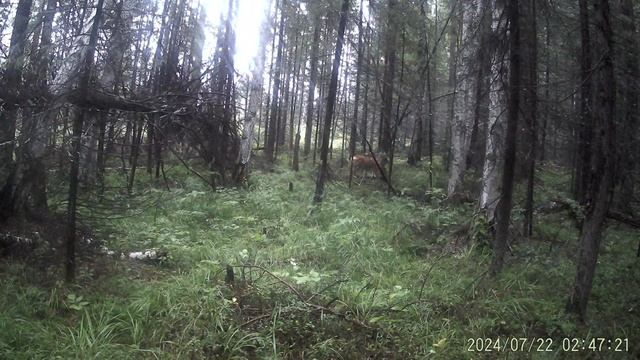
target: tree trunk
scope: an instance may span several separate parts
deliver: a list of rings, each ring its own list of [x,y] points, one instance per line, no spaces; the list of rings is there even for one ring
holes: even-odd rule
[[[394,81],[395,76],[396,54],[396,25],[395,14],[396,0],[388,0],[388,14],[387,21],[385,51],[384,53],[385,65],[383,77],[381,107],[380,139],[379,146],[381,152],[388,154],[391,152],[392,141],[391,134],[391,127],[393,107]]]
[[[335,54],[332,69],[327,102],[327,107],[325,115],[321,154],[321,163],[316,182],[316,187],[314,195],[314,204],[320,204],[323,198],[324,188],[328,173],[328,150],[330,138],[331,125],[337,92],[339,69],[341,59],[345,30],[348,16],[349,6],[349,0],[343,0],[341,11]]]
[[[486,139],[483,171],[482,178],[482,188],[480,198],[480,207],[484,212],[488,223],[492,230],[495,223],[495,212],[500,193],[499,184],[499,176],[502,167],[500,161],[503,157],[502,148],[500,144],[504,143],[504,117],[502,116],[505,100],[505,95],[501,84],[506,82],[504,79],[505,67],[498,61],[494,62],[490,61],[492,64],[490,72],[490,84],[488,89],[488,123],[484,135]],[[500,59],[505,58],[503,54],[507,51],[506,46],[501,44],[491,49],[490,58],[496,58]],[[493,22],[492,27],[496,27],[496,32],[501,33],[506,29],[501,27],[501,21],[497,20]],[[501,13],[502,9],[496,8],[491,9],[493,14],[491,17],[500,18],[494,15]],[[489,8],[491,4],[487,2],[484,3]]]
[[[464,148],[463,138],[466,131],[464,121],[455,113],[458,82],[457,75],[457,71],[458,53],[459,49],[458,45],[460,36],[460,20],[455,10],[457,4],[457,0],[451,0],[450,5],[452,12],[450,24],[449,37],[450,41],[449,48],[449,77],[448,82],[449,88],[452,94],[448,99],[449,122],[450,130],[450,147],[451,154],[449,164],[449,173],[447,189],[448,195],[452,195],[457,189],[460,183],[464,165],[463,146]]]
[[[262,83],[262,71],[259,72],[253,71],[250,87],[251,94],[249,96],[249,102],[245,116],[243,127],[243,131],[240,146],[240,150],[237,163],[238,168],[235,178],[236,183],[244,183],[248,179],[252,145],[253,139],[253,131],[257,115],[257,111],[259,106]]]
[[[578,135],[578,153],[574,188],[576,201],[584,205],[587,201],[585,195],[590,191],[588,187],[591,182],[590,178],[590,171],[591,139],[593,135],[592,102],[592,63],[590,31],[590,18],[589,13],[588,0],[579,0],[579,11],[581,39],[580,72],[580,121]]]
[[[289,123],[290,127],[289,128],[288,151],[292,152],[294,148],[295,116],[298,104],[298,99],[302,100],[302,97],[298,98],[298,90],[300,86],[301,79],[300,78],[300,71],[303,64],[302,53],[304,53],[304,46],[299,46],[302,48],[299,54],[298,51],[298,47],[299,47],[297,39],[296,40],[295,62],[294,71],[293,90],[291,96],[291,106],[290,113],[291,119]],[[304,43],[304,37],[300,40]]]
[[[304,87],[305,80],[306,76],[306,72],[304,67],[302,67],[302,73],[300,83],[301,83],[299,96],[300,104],[298,110],[298,117],[297,128],[294,143],[294,153],[292,163],[292,169],[295,171],[299,171],[300,146],[301,138],[301,130],[303,114],[303,107]]]
[[[254,137],[254,129],[256,121],[259,121],[258,113],[262,102],[263,79],[266,44],[268,40],[268,31],[263,30],[259,46],[256,61],[252,70],[249,86],[248,104],[246,108],[242,137],[240,143],[237,165],[236,183],[245,183],[249,177],[252,148]],[[270,22],[266,21],[263,24],[263,29],[267,30]]]
[[[522,19],[527,22],[526,31],[526,36],[522,36],[526,42],[525,65],[527,83],[525,89],[522,100],[526,105],[525,115],[527,140],[525,143],[528,148],[525,157],[525,168],[527,180],[524,209],[524,213],[523,232],[526,237],[531,237],[533,233],[533,219],[535,168],[536,155],[538,139],[537,138],[537,79],[537,34],[536,11],[535,0],[526,0],[523,9],[526,9],[525,15]]]
[[[293,54],[290,49],[285,57],[288,57],[284,71],[285,73],[285,81],[283,90],[282,105],[280,109],[279,119],[278,121],[280,125],[278,131],[278,136],[277,147],[279,153],[281,148],[285,145],[286,139],[286,132],[289,114],[289,104],[291,92],[291,78],[296,75],[293,70],[296,66],[296,57],[298,48],[297,44],[298,40],[297,35],[292,44],[294,48]]]
[[[130,162],[131,169],[130,174],[128,178],[127,190],[130,195],[132,193],[134,184],[140,150],[140,148],[142,141],[142,135],[144,126],[143,121],[138,115],[134,114],[133,127],[133,132],[131,145]]]
[[[318,18],[316,18],[314,26],[314,31],[312,43],[310,65],[310,72],[309,89],[306,113],[306,123],[304,145],[304,149],[303,153],[306,158],[308,156],[311,149],[311,138],[313,125],[314,111],[314,99],[318,73],[318,57],[320,37],[320,22]]]
[[[388,192],[389,196],[393,190],[392,181],[393,169],[397,135],[398,128],[399,128],[405,115],[400,113],[400,107],[402,100],[402,93],[401,90],[398,94],[393,129],[391,135],[391,145],[388,159],[389,165],[387,179]],[[406,42],[405,31],[403,28],[401,39],[402,37],[401,48],[401,60],[399,84],[403,84],[404,78],[405,58]]]
[[[545,63],[545,82],[543,122],[541,128],[539,147],[539,157],[540,163],[544,163],[546,159],[545,153],[546,147],[547,128],[550,120],[551,113],[549,104],[551,100],[550,95],[550,65],[551,59],[550,52],[551,54],[550,39],[551,33],[549,21],[549,16],[546,16],[545,33],[545,50],[546,54]]]
[[[365,153],[367,152],[367,134],[369,111],[369,87],[370,83],[369,78],[369,72],[367,71],[364,75],[364,89],[363,108],[363,112],[361,124],[361,140],[362,152]],[[367,47],[366,68],[370,69],[371,48],[370,35],[367,41]]]
[[[633,209],[632,205],[636,189],[635,183],[637,178],[636,173],[638,157],[640,150],[640,145],[638,133],[640,110],[639,102],[640,90],[638,83],[640,79],[640,68],[639,64],[640,52],[637,35],[636,20],[632,0],[622,0],[620,4],[622,16],[620,20],[623,32],[620,37],[621,61],[623,76],[633,80],[621,82],[622,106],[622,126],[620,134],[620,148],[625,150],[620,153],[620,163],[618,176],[620,189],[617,204],[623,212],[633,214]]]
[[[53,130],[52,124],[58,114],[58,110],[47,110],[45,98],[49,93],[49,85],[47,79],[51,61],[50,51],[53,19],[56,12],[56,2],[53,0],[43,1],[40,15],[43,23],[37,29],[32,46],[32,55],[35,69],[25,77],[25,82],[30,82],[43,96],[37,99],[35,108],[28,107],[22,110],[22,128],[20,132],[19,145],[16,149],[16,163],[14,169],[14,173],[11,177],[13,181],[7,190],[11,190],[7,194],[12,198],[6,203],[14,214],[34,219],[40,219],[48,214],[47,195],[47,172],[43,160],[47,153],[48,141],[52,136]]]
[[[276,161],[274,156],[277,133],[277,116],[279,100],[279,93],[280,89],[283,52],[284,44],[284,27],[286,0],[282,0],[282,8],[279,29],[279,38],[275,65],[276,67],[274,76],[271,106],[266,146],[265,150],[267,161],[272,162]]]
[[[71,157],[67,212],[66,256],[65,267],[65,277],[67,282],[72,282],[75,278],[76,264],[75,254],[76,234],[76,211],[78,187],[78,180],[81,145],[81,138],[85,113],[85,109],[80,108],[74,119],[72,128],[71,151]],[[104,0],[98,0],[89,38],[87,50],[82,60],[79,76],[79,82],[78,84],[79,94],[86,94],[90,83],[92,69],[94,66],[94,58],[98,37],[98,32],[102,18],[102,9]]]
[[[15,164],[13,158],[15,147],[15,136],[17,113],[22,90],[22,71],[28,31],[28,24],[31,13],[32,0],[20,0],[17,5],[9,48],[9,54],[6,61],[4,74],[1,85],[5,90],[3,109],[0,113],[0,180],[3,187],[0,191],[0,222],[14,214],[15,182]]]
[[[615,78],[613,52],[613,33],[610,21],[610,9],[608,0],[595,0],[594,11],[596,23],[602,37],[599,46],[604,52],[601,63],[597,71],[598,81],[598,88],[593,116],[595,128],[593,139],[590,170],[592,174],[589,178],[591,182],[587,188],[591,192],[586,194],[586,198],[592,200],[588,205],[582,227],[580,236],[576,278],[566,308],[568,312],[575,313],[584,321],[586,317],[587,306],[594,279],[604,224],[609,208],[613,190],[616,160],[615,117]]]
[[[424,59],[424,71],[420,71],[420,76],[417,100],[418,101],[410,148],[410,152],[408,158],[408,165],[416,165],[422,159],[424,136],[424,118],[423,114],[424,110],[425,96],[426,87],[429,86],[428,82],[430,82],[429,76],[430,72],[431,56],[429,49],[428,32],[428,27],[424,26],[422,29],[418,52],[420,58]],[[420,7],[420,14],[422,18],[427,18],[425,6],[426,4],[423,2]],[[428,113],[433,113],[430,109]],[[425,71],[427,74],[425,78]]]
[[[501,183],[501,196],[496,209],[496,231],[493,245],[494,255],[490,270],[491,274],[495,276],[502,270],[508,239],[508,233],[512,207],[512,200],[516,155],[516,140],[520,99],[521,68],[520,64],[521,60],[519,13],[519,0],[512,0],[506,4],[507,18],[509,22],[509,42],[510,46],[509,63],[508,107],[506,136],[505,141],[504,165]]]
[[[321,68],[320,81],[321,84],[318,102],[316,120],[316,128],[313,149],[313,164],[315,167],[317,152],[318,154],[318,144],[322,137],[320,124],[323,107],[322,99],[324,98],[325,92],[326,83],[325,78],[326,68],[330,62],[323,59]],[[327,36],[328,27],[326,32],[325,30],[325,40],[328,40]]]
[[[357,62],[356,69],[356,74],[354,108],[353,118],[351,119],[351,123],[349,147],[349,160],[350,164],[349,171],[349,177],[348,186],[351,187],[353,174],[353,166],[352,159],[355,154],[357,139],[358,113],[359,109],[361,73],[362,73],[363,53],[363,28],[362,24],[363,18],[363,0],[361,0],[359,9],[358,32]],[[363,132],[362,136],[365,136],[366,132]]]
[[[274,56],[276,48],[275,46],[277,37],[276,34],[278,23],[277,19],[278,15],[279,5],[280,4],[279,0],[276,0],[275,11],[273,22],[273,36],[272,40],[271,45],[270,65],[268,75],[269,73],[269,79],[267,89],[266,114],[264,117],[264,138],[263,140],[265,150],[268,142],[269,124],[270,115],[271,107],[271,95],[273,78]]]
[[[489,93],[491,69],[491,62],[493,53],[493,49],[496,45],[491,41],[491,29],[493,11],[491,1],[487,0],[483,0],[482,3],[480,18],[480,41],[478,44],[477,54],[478,62],[476,71],[475,88],[475,102],[473,112],[473,125],[469,148],[466,159],[466,167],[470,169],[477,170],[481,169],[484,159],[486,144],[486,129],[488,124],[489,112]]]

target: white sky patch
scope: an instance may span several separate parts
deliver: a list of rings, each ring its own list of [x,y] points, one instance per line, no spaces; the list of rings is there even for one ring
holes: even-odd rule
[[[236,45],[235,62],[236,70],[242,74],[248,74],[254,62],[254,59],[257,55],[263,22],[265,18],[268,5],[268,0],[234,0],[237,4],[237,12],[234,16],[234,28],[236,32]],[[207,12],[207,19],[206,38],[204,48],[204,58],[208,58],[213,55],[217,39],[215,35],[220,21],[221,15],[226,16],[228,4],[229,0],[201,0]]]

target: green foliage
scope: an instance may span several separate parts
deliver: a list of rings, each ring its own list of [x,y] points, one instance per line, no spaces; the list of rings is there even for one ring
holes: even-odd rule
[[[573,276],[577,234],[569,218],[556,213],[537,218],[534,239],[513,242],[506,270],[497,280],[484,275],[492,256],[485,245],[489,237],[486,220],[470,206],[445,204],[441,188],[427,189],[424,163],[414,169],[397,162],[398,180],[413,176],[400,186],[408,188],[403,197],[388,197],[380,182],[366,182],[349,190],[338,180],[329,184],[322,207],[312,207],[313,173],[308,170],[295,173],[278,166],[270,173],[254,172],[248,189],[222,189],[214,193],[190,174],[175,171],[172,192],[139,186],[131,198],[110,193],[105,201],[118,201],[118,215],[94,219],[90,226],[107,247],[119,253],[158,247],[169,254],[164,262],[149,264],[119,258],[93,262],[81,261],[87,275],[81,286],[33,285],[25,265],[15,262],[3,264],[0,291],[0,358],[17,359],[59,358],[63,359],[86,358],[123,359],[156,358],[274,359],[327,358],[361,359],[370,358],[446,359],[495,358],[495,354],[466,352],[469,337],[580,337],[591,336],[639,338],[638,292],[618,290],[637,288],[640,275],[632,249],[636,245],[637,233],[612,227],[604,242],[590,307],[590,324],[579,325],[562,311]],[[235,265],[234,286],[225,283],[226,264]],[[455,248],[459,235],[471,238],[465,248]],[[585,354],[553,353],[557,356],[578,359]],[[546,172],[541,176],[550,183],[558,180]],[[428,193],[426,199],[415,201],[415,195]],[[104,266],[99,276],[90,268]],[[628,358],[638,355],[639,347],[632,344],[634,352]],[[288,191],[289,182],[294,183],[294,191]],[[555,196],[541,191],[540,196]]]
[[[81,311],[86,308],[89,304],[89,302],[84,300],[83,296],[76,296],[76,295],[72,293],[67,295],[66,302],[66,306],[70,309],[77,311]]]

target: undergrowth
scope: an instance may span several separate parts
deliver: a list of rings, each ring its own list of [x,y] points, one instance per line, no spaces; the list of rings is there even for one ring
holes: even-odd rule
[[[563,213],[539,214],[533,239],[521,239],[516,231],[505,271],[496,279],[485,275],[491,258],[485,225],[472,204],[448,205],[437,188],[426,193],[427,167],[412,168],[398,161],[395,172],[402,195],[389,197],[381,183],[368,179],[350,189],[340,177],[344,173],[337,169],[320,209],[311,205],[315,176],[309,165],[296,174],[282,164],[269,171],[254,173],[246,189],[228,188],[214,192],[178,165],[166,171],[170,183],[149,187],[143,173],[131,197],[118,190],[125,180],[112,174],[100,206],[82,208],[81,216],[104,247],[117,254],[82,263],[78,285],[68,287],[59,282],[34,282],[31,265],[15,260],[0,264],[0,359],[200,359],[390,359],[565,358],[636,358],[640,354],[639,267],[634,253],[638,232],[611,224],[604,239],[586,326],[578,323],[562,311],[574,275],[577,231]],[[468,352],[469,338],[553,338],[556,351],[550,353],[524,352],[508,354]],[[629,337],[630,353],[560,352],[562,337]],[[562,177],[544,171],[541,179],[549,183],[535,195],[540,204],[562,192]],[[152,248],[163,250],[168,255],[157,262],[138,262],[117,255]],[[97,201],[94,194],[86,194],[86,204]],[[442,185],[443,178],[435,176],[435,185]],[[228,269],[233,269],[234,281],[230,283]]]

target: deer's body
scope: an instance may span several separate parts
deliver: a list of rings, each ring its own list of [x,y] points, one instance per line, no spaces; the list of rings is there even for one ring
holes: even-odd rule
[[[386,162],[386,157],[384,154],[378,155],[377,154],[375,160],[372,155],[361,154],[359,155],[354,155],[352,159],[352,163],[354,175],[359,174],[364,178],[366,175],[373,174],[373,176],[377,177],[381,176],[380,169],[376,163],[376,159],[377,159],[379,166],[383,167]]]

